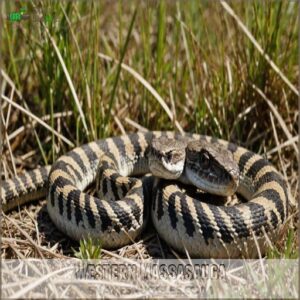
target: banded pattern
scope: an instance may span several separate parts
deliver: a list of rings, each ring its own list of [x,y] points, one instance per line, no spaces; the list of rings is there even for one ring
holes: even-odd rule
[[[22,206],[23,204],[46,196],[47,192],[47,187],[48,175],[50,171],[51,166],[45,166],[31,171],[25,172],[20,175],[2,182],[0,190],[1,202],[2,210],[5,212],[15,208],[15,207]]]
[[[192,257],[198,256],[201,252],[201,257],[208,258],[237,258],[244,257],[251,258],[259,256],[258,251],[264,254],[269,242],[275,240],[287,217],[290,198],[286,183],[276,169],[267,161],[258,155],[228,142],[202,136],[201,139],[206,139],[213,143],[220,143],[232,152],[240,170],[240,185],[237,192],[247,199],[248,203],[243,203],[233,206],[219,206],[199,201],[192,196],[196,193],[191,189],[183,192],[183,186],[177,182],[159,181],[154,189],[157,191],[152,207],[152,219],[156,229],[161,237],[174,248],[180,251],[185,248]]]
[[[273,241],[288,216],[288,204],[290,200],[286,183],[276,169],[260,156],[236,145],[210,137],[187,134],[185,135],[196,139],[205,140],[211,143],[220,143],[232,152],[242,174],[238,191],[250,201],[236,206],[222,207],[201,202],[193,198],[189,192],[183,194],[180,183],[161,180],[153,187],[153,178],[145,176],[141,178],[127,178],[131,176],[144,175],[149,172],[147,153],[152,137],[166,136],[170,138],[179,138],[177,134],[170,132],[148,132],[132,134],[96,141],[76,148],[58,159],[52,167],[49,175],[49,167],[27,173],[4,182],[1,188],[2,208],[6,211],[35,198],[40,197],[47,191],[47,206],[50,217],[58,228],[70,237],[76,240],[90,236],[101,239],[104,248],[116,248],[127,244],[136,239],[143,229],[148,219],[148,204],[152,191],[156,192],[151,208],[152,220],[160,236],[172,246],[182,252],[186,249],[192,256],[221,258],[222,257],[257,257],[256,241],[263,253],[266,247],[265,233]],[[96,179],[97,171],[103,179],[99,183],[99,197],[95,197],[83,192]]]

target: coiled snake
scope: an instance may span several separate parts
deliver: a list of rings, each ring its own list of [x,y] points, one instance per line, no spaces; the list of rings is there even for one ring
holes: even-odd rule
[[[192,257],[224,258],[257,257],[259,251],[263,255],[269,243],[275,240],[287,217],[290,197],[287,186],[281,175],[270,163],[260,156],[246,149],[223,140],[194,134],[185,134],[184,136],[225,149],[232,153],[232,159],[239,171],[239,183],[237,191],[248,201],[234,206],[218,206],[213,203],[204,202],[193,198],[197,193],[196,188],[187,188],[179,181],[157,180],[153,184],[153,176],[136,177],[149,173],[148,157],[150,152],[150,144],[153,138],[164,137],[180,140],[183,136],[170,132],[148,132],[131,134],[96,141],[76,148],[58,159],[50,170],[49,166],[34,170],[2,182],[1,193],[1,201],[4,212],[47,194],[47,206],[50,217],[59,229],[73,239],[77,240],[88,237],[100,238],[104,248],[116,248],[127,244],[136,239],[146,225],[149,212],[148,197],[155,191],[151,207],[151,214],[153,223],[160,236],[170,245],[181,252],[187,251]],[[100,179],[99,185],[99,196],[105,196],[105,200],[82,192],[96,180],[97,171]],[[226,181],[230,177],[238,177],[234,170],[229,168],[229,172],[222,179]],[[173,159],[178,159],[181,169],[183,164],[179,155],[175,153]],[[213,174],[209,172],[210,182],[214,181]],[[222,189],[222,185],[216,181],[215,185]],[[230,163],[230,159],[224,157],[223,161]],[[174,178],[180,177],[181,170],[178,174]],[[190,172],[189,178],[195,176]]]

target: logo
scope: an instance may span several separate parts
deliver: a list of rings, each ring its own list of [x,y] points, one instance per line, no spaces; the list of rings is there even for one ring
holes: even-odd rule
[[[20,22],[25,20],[29,20],[34,22],[38,22],[43,21],[48,25],[55,21],[55,19],[52,14],[46,13],[26,13],[27,10],[26,7],[22,7],[17,11],[11,12],[7,15],[6,19],[10,22],[14,23],[16,22]]]

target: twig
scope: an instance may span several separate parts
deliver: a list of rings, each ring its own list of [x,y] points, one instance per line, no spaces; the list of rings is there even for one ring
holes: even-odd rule
[[[284,121],[278,111],[273,104],[259,88],[253,84],[252,83],[252,88],[263,98],[270,108],[276,118],[281,126],[284,132],[289,140],[292,140],[293,138],[286,125]],[[299,155],[298,148],[295,142],[293,142],[292,145],[294,149],[296,154],[297,160],[299,160],[298,153]]]
[[[6,96],[2,95],[2,99],[3,99],[14,106],[14,107],[18,109],[30,117],[35,120],[40,124],[50,131],[54,134],[61,139],[70,146],[73,147],[75,146],[72,142],[59,133],[39,118],[16,103],[12,101],[8,98]]]
[[[9,141],[10,140],[14,138],[18,135],[26,129],[24,128],[31,127],[27,125],[26,126],[22,126],[17,129],[8,136]],[[59,118],[69,116],[70,116],[74,113],[71,111],[66,111],[68,112],[55,113],[53,114],[53,118]],[[46,121],[50,120],[51,116],[50,115],[46,115],[40,118],[40,119],[44,121]],[[35,121],[33,121],[32,124],[32,126],[35,126],[37,122]]]
[[[147,132],[148,130],[148,129],[135,122],[129,118],[127,117],[125,117],[124,121],[125,119],[125,123],[126,122],[137,129],[142,132]]]
[[[283,143],[282,143],[279,145],[278,145],[274,148],[270,150],[266,153],[267,155],[268,156],[269,156],[274,153],[281,149],[291,145],[294,143],[298,142],[299,138],[298,136],[294,136],[293,138],[288,140]]]

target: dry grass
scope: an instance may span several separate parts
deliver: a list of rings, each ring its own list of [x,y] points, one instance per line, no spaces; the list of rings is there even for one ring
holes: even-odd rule
[[[5,278],[10,283],[3,285],[3,296],[35,298],[45,297],[56,298],[97,298],[103,296],[111,298],[167,298],[189,298],[255,298],[297,298],[297,262],[290,260],[269,260],[262,263],[258,261],[250,262],[232,261],[219,268],[219,274],[215,273],[211,280],[203,279],[202,281],[190,280],[180,277],[169,280],[152,271],[147,264],[134,260],[129,260],[118,256],[114,261],[116,266],[121,264],[128,263],[135,269],[136,273],[131,274],[132,278],[127,278],[121,275],[122,281],[113,280],[108,274],[99,270],[98,279],[85,275],[88,263],[97,263],[97,261],[51,260],[46,265],[46,260],[38,263],[28,260],[24,261],[21,272],[10,272],[17,265],[12,262],[6,262],[2,271]],[[198,261],[198,266],[203,267],[203,278],[211,277],[205,271],[204,261]],[[112,275],[117,279],[118,275],[116,268]],[[193,275],[200,274],[199,267]],[[221,262],[215,262],[215,266],[220,265]],[[107,262],[102,260],[102,265]],[[173,265],[177,262],[172,261]]]
[[[3,148],[1,163],[2,180],[19,172],[39,165],[50,164],[73,147],[95,139],[138,130],[167,130],[188,131],[212,135],[233,141],[267,157],[285,177],[294,199],[298,199],[299,182],[298,177],[298,92],[296,88],[299,74],[297,64],[297,20],[298,2],[266,2],[262,5],[259,1],[243,2],[206,2],[190,1],[185,5],[179,1],[145,2],[131,1],[129,6],[122,2],[63,2],[40,1],[27,3],[27,10],[32,14],[40,10],[56,18],[53,23],[23,21],[16,23],[3,22],[1,50],[2,54],[1,113]],[[65,237],[52,224],[47,213],[44,201],[1,216],[2,234],[1,258],[59,258],[73,256],[72,246],[78,250],[78,245]],[[138,242],[115,251],[102,251],[103,258],[117,256],[142,259],[180,257],[159,238],[153,229],[149,227]],[[279,257],[293,257],[297,251],[298,235],[294,234],[291,252],[286,253],[288,230],[296,232],[298,227],[298,205],[292,207],[292,215],[274,248]],[[1,4],[5,14],[17,9],[11,2],[5,1]],[[138,6],[135,20],[133,14]]]

